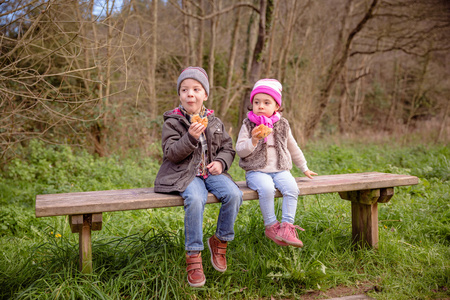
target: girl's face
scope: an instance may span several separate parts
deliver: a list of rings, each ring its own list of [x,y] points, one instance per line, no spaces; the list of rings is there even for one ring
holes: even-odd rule
[[[182,81],[180,85],[180,101],[182,105],[186,110],[190,114],[199,114],[203,105],[203,102],[207,100],[208,96],[201,83],[194,79],[189,78]]]
[[[279,107],[278,103],[275,101],[273,97],[267,94],[263,93],[259,93],[254,96],[252,106],[253,113],[259,116],[263,115],[267,117],[271,117],[274,113],[278,111]]]

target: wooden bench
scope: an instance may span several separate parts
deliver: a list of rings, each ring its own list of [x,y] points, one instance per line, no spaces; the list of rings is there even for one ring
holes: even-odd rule
[[[91,231],[102,230],[102,212],[108,212],[168,207],[183,206],[183,200],[179,195],[155,193],[153,188],[139,188],[135,189],[84,192],[37,195],[36,200],[36,217],[43,217],[69,215],[71,229],[73,233],[79,232],[79,268],[82,273],[92,273],[92,258]],[[387,203],[394,194],[394,187],[418,184],[418,178],[414,176],[372,172],[363,173],[317,176],[312,180],[305,177],[296,178],[300,191],[300,195],[311,195],[337,192],[343,200],[351,200],[352,226],[352,237],[353,243],[377,247],[378,241],[378,212],[377,207],[378,203]],[[245,181],[237,182],[243,193],[243,200],[254,200],[258,199],[257,193],[247,187]],[[209,193],[207,203],[219,203],[213,194]],[[276,197],[282,197],[277,190]]]

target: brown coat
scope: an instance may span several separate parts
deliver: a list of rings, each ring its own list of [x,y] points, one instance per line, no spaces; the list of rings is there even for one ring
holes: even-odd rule
[[[201,159],[201,144],[187,132],[190,125],[188,121],[184,116],[177,113],[176,109],[163,114],[164,122],[162,133],[163,162],[156,177],[154,191],[163,193],[178,192],[184,191],[188,185],[194,178],[197,172],[197,168]],[[212,113],[208,117],[208,125],[205,132],[208,150],[208,162],[216,161],[220,161],[223,166],[224,174],[231,178],[226,172],[231,167],[235,154],[230,136],[227,133],[221,120]]]

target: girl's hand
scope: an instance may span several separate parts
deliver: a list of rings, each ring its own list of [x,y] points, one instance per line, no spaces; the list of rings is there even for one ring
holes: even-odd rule
[[[304,175],[311,179],[313,179],[312,175],[313,176],[318,175],[318,174],[310,170],[308,170],[302,173],[306,174]]]
[[[205,131],[206,127],[200,123],[199,122],[195,122],[191,124],[188,130],[189,134],[194,137],[194,138],[198,140],[201,134]]]
[[[259,136],[257,135],[261,133],[261,129],[259,129],[256,127],[252,130],[251,135],[252,133],[252,143],[255,148],[257,144],[260,139],[262,139],[261,137],[257,137]]]
[[[208,168],[210,174],[215,175],[219,175],[221,174],[223,170],[223,166],[221,162],[217,161],[214,161],[207,165],[207,169]]]

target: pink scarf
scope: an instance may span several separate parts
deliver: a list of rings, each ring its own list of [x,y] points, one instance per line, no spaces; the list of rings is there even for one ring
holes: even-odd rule
[[[267,117],[263,115],[259,116],[253,113],[253,111],[249,111],[247,115],[247,116],[249,120],[257,125],[259,125],[263,124],[268,127],[271,128],[275,127],[273,125],[273,124],[280,120],[281,116],[279,112],[274,113],[271,117]],[[267,142],[267,137],[263,140],[266,142]]]

